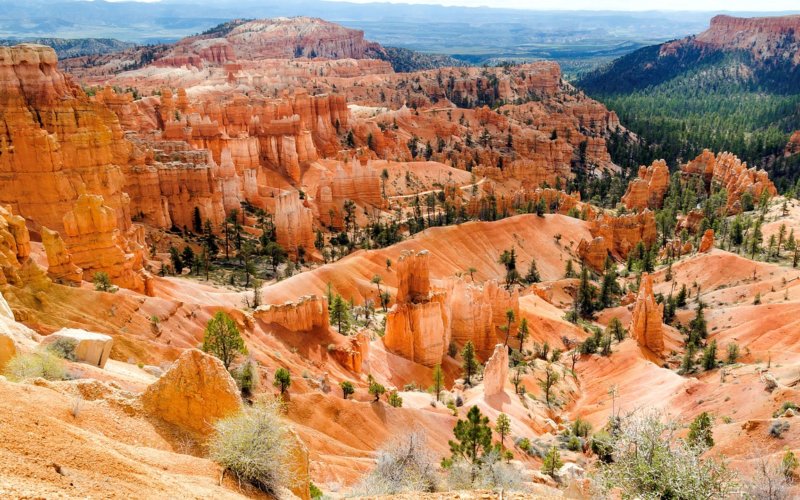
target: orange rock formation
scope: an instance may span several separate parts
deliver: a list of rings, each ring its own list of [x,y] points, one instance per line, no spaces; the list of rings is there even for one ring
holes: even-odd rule
[[[699,252],[704,253],[708,252],[714,248],[714,229],[707,229],[704,233],[698,249]]]
[[[669,170],[664,160],[656,160],[650,167],[641,166],[639,170],[638,177],[629,183],[627,190],[621,201],[629,209],[643,210],[647,208],[654,209],[662,208],[663,198],[669,185]]]
[[[653,278],[647,273],[643,273],[641,278],[640,289],[634,307],[629,328],[630,335],[636,340],[639,345],[655,352],[661,352],[664,348],[663,315],[663,304],[656,303],[653,288]]]
[[[215,421],[233,414],[241,410],[242,404],[238,389],[234,381],[219,359],[195,349],[187,349],[160,379],[148,387],[141,398],[145,410],[152,415],[187,431],[205,436],[209,434]]]
[[[496,394],[502,393],[504,389],[505,383],[508,377],[509,368],[508,349],[502,343],[495,346],[492,356],[488,360],[485,367],[483,376],[484,396],[488,398]]]
[[[267,324],[277,324],[293,332],[310,331],[316,328],[328,329],[329,325],[328,305],[324,298],[311,295],[301,297],[298,301],[281,304],[270,304],[258,306],[254,314],[255,318]]]

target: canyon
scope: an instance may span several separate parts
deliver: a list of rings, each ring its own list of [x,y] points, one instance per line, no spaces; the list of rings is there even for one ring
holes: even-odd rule
[[[628,179],[612,157],[614,139],[627,131],[616,115],[569,84],[555,62],[394,72],[381,45],[364,40],[364,34],[313,17],[232,22],[173,44],[128,48],[114,56],[91,56],[58,62],[52,48],[29,44],[0,48],[0,364],[0,435],[0,490],[15,496],[105,496],[112,487],[116,495],[310,498],[315,487],[338,498],[358,491],[391,440],[419,431],[436,469],[450,454],[454,428],[473,406],[495,423],[504,415],[510,428],[497,438],[528,496],[589,498],[590,473],[600,464],[589,435],[572,433],[579,419],[596,433],[637,408],[656,407],[686,426],[702,411],[716,415],[710,455],[724,454],[732,471],[750,478],[759,458],[777,459],[800,444],[794,425],[778,441],[767,433],[781,405],[797,399],[799,276],[788,234],[800,225],[798,201],[781,195],[769,175],[729,153],[706,151],[672,171],[663,159],[638,167]],[[241,482],[207,453],[220,423],[258,407],[261,398],[278,398],[290,446],[286,461],[297,481],[275,493]],[[70,339],[86,344],[62,360],[64,377],[18,376],[19,358],[51,354]],[[233,352],[214,353],[209,332],[221,314],[242,342]],[[562,454],[558,473],[542,473],[544,457],[551,447]],[[704,43],[737,44],[739,40],[702,35]],[[708,363],[697,358],[713,344],[720,352]],[[756,443],[758,457],[741,443]],[[711,30],[731,23],[717,18]]]

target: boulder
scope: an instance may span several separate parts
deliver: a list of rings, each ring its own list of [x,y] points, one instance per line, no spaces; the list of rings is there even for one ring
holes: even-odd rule
[[[197,349],[189,349],[183,353],[161,378],[146,388],[141,398],[145,410],[152,415],[189,432],[201,435],[208,435],[212,431],[214,422],[238,412],[243,406],[236,384],[220,360]]]
[[[48,345],[62,339],[74,342],[75,346],[74,353],[76,361],[103,368],[108,360],[111,351],[113,340],[110,336],[78,329],[74,329],[64,328],[45,337],[41,345]]]

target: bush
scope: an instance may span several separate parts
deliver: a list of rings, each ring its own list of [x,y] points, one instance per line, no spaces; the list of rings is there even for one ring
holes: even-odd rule
[[[571,451],[576,452],[582,450],[583,444],[580,438],[574,435],[571,435],[567,443],[567,449]]]
[[[482,457],[477,465],[473,465],[464,460],[456,460],[447,470],[447,485],[452,490],[478,489],[487,490],[495,490],[500,489],[514,491],[524,491],[526,479],[520,469],[514,465],[504,462],[502,456],[498,450],[494,450]]]
[[[276,494],[280,488],[291,487],[292,478],[296,476],[288,467],[291,450],[287,445],[289,431],[280,417],[280,402],[275,399],[265,399],[235,415],[218,421],[214,426],[216,432],[209,442],[209,456],[226,470],[232,472],[239,481],[247,482],[266,492]]]
[[[248,359],[248,360],[232,372],[231,374],[236,382],[243,396],[248,397],[252,396],[256,385],[257,377],[256,375],[257,371],[254,361]]]
[[[67,375],[63,360],[48,351],[44,351],[18,355],[11,359],[6,366],[5,373],[12,381],[19,381],[41,377],[50,380],[65,380]]]
[[[113,285],[108,274],[102,271],[99,271],[93,275],[92,280],[96,291],[107,292],[111,291],[113,289]]]
[[[280,367],[282,368],[277,369],[274,375],[273,385],[280,390],[281,395],[285,393],[291,385],[291,379],[290,372],[286,368]]]
[[[613,447],[611,435],[607,431],[602,430],[592,436],[590,447],[592,451],[602,462],[609,463],[613,460]]]
[[[777,418],[783,415],[786,411],[790,409],[796,412],[800,409],[794,402],[789,401],[785,401],[778,410],[773,413],[773,418]]]
[[[579,437],[587,438],[591,432],[592,428],[590,423],[578,417],[572,424],[572,434]]]
[[[323,491],[312,482],[311,482],[309,486],[310,496],[314,500],[322,498],[324,494]]]
[[[77,346],[77,342],[75,339],[63,337],[59,337],[54,341],[46,346],[46,351],[62,359],[69,361],[76,361],[75,350]]]
[[[542,472],[555,478],[555,473],[564,465],[560,458],[560,454],[558,450],[555,446],[552,446],[545,456],[542,465]]]
[[[403,403],[403,401],[402,397],[397,394],[397,392],[391,392],[388,397],[388,403],[393,407],[402,407]]]
[[[727,498],[736,486],[733,476],[724,463],[702,456],[706,448],[702,446],[693,446],[682,440],[673,438],[678,426],[674,422],[662,422],[661,415],[656,410],[632,415],[619,420],[619,428],[611,439],[613,462],[601,464],[594,479],[602,493],[609,494],[614,491],[623,498]]]
[[[782,437],[782,434],[789,430],[790,426],[788,422],[779,420],[771,424],[768,432],[770,436],[777,439]]]
[[[436,490],[437,482],[437,477],[434,457],[426,445],[424,433],[414,432],[398,438],[379,451],[375,469],[366,475],[354,489],[353,494],[359,496],[393,495],[408,492],[432,492]]]

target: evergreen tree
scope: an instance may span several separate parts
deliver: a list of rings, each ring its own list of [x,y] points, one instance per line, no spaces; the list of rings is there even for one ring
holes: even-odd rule
[[[511,429],[510,426],[511,423],[509,418],[505,413],[500,413],[496,420],[495,426],[495,430],[500,437],[501,445],[502,448],[505,448],[504,444],[504,440],[505,436],[509,434]]]
[[[713,447],[714,443],[712,432],[713,420],[710,414],[703,412],[696,417],[690,425],[690,429],[687,440],[690,444],[707,448]]]
[[[558,449],[556,446],[552,446],[548,451],[543,460],[541,469],[543,473],[552,476],[550,477],[555,477],[556,472],[564,465],[560,458],[560,454]]]
[[[349,399],[347,398],[355,392],[355,390],[354,385],[349,381],[343,381],[341,382],[340,383],[340,387],[342,391],[344,400],[345,399]]]
[[[589,280],[589,273],[586,266],[582,266],[581,271],[581,279],[578,291],[578,300],[580,316],[584,318],[591,318],[594,311],[594,289]]]
[[[193,210],[192,220],[193,224],[193,229],[196,234],[201,234],[203,231],[203,224],[199,208],[196,205]]]
[[[529,269],[525,277],[525,282],[529,284],[536,283],[540,282],[541,280],[536,263],[535,259],[532,258],[530,264]]]
[[[219,358],[227,370],[237,354],[246,354],[247,350],[245,344],[233,319],[226,312],[218,311],[207,324],[205,329],[202,350]]]
[[[702,362],[703,368],[707,371],[714,369],[717,365],[716,352],[717,354],[717,345],[716,340],[712,340],[705,348],[703,353]]]
[[[573,267],[573,263],[572,259],[571,259],[567,261],[565,268],[565,272],[564,277],[568,279],[570,278],[574,278],[576,276]]]
[[[280,390],[280,393],[283,394],[287,391],[291,384],[291,380],[290,373],[287,368],[280,367],[282,368],[277,369],[274,375],[273,385]]]
[[[453,460],[464,459],[472,466],[472,481],[474,482],[481,459],[484,455],[492,451],[491,439],[492,433],[488,417],[483,416],[476,405],[469,409],[466,420],[458,420],[454,429],[455,440],[448,440]]]
[[[442,369],[440,364],[436,364],[434,368],[433,373],[433,384],[432,388],[436,398],[436,402],[440,401],[440,394],[443,389],[444,385],[444,377]]]
[[[478,367],[475,355],[475,351],[473,343],[471,341],[467,341],[461,352],[462,362],[462,366],[466,384],[471,386],[471,377],[476,371]]]

